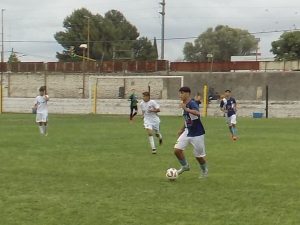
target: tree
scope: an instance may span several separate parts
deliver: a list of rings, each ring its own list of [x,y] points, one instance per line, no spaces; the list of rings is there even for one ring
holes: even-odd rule
[[[277,41],[273,41],[271,45],[272,45],[272,47],[271,51],[275,56],[275,60],[281,61],[282,60],[299,60],[300,58],[300,31],[295,31],[291,32],[287,32],[283,33]]]
[[[249,33],[248,31],[227,26],[219,25],[214,28],[209,28],[197,38],[194,42],[194,44],[190,42],[186,42],[183,51],[185,60],[190,61],[207,61],[207,54],[212,54],[215,61],[230,61],[231,56],[236,55],[248,55],[257,48],[257,41],[254,36]]]
[[[133,44],[134,58],[138,60],[155,60],[158,58],[157,54],[157,50],[154,45],[153,46],[150,40],[149,40],[145,37],[141,37]]]
[[[8,60],[8,63],[16,63],[20,62],[20,61],[17,55],[14,51],[12,48],[12,50]]]
[[[64,49],[61,53],[57,52],[57,58],[61,61],[76,61],[83,60],[79,57],[83,55],[83,49],[80,49],[80,44],[87,44],[88,34],[88,22],[89,24],[89,36],[90,40],[89,45],[89,52],[90,58],[98,60],[104,57],[104,59],[112,59],[115,52],[119,51],[119,52],[123,51],[127,54],[125,50],[130,50],[131,52],[135,40],[139,37],[139,34],[136,27],[127,21],[123,14],[115,9],[107,12],[104,17],[98,14],[94,15],[87,9],[83,8],[74,11],[71,15],[66,17],[63,23],[64,31],[57,32],[54,36],[58,43],[61,44]],[[70,49],[73,49],[74,54],[70,54]]]

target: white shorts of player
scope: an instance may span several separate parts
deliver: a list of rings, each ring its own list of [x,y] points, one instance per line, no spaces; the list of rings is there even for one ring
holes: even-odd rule
[[[193,137],[187,137],[188,131],[186,128],[185,130],[180,136],[177,140],[176,144],[175,144],[174,148],[178,149],[185,150],[188,145],[190,144],[193,146],[194,150],[194,156],[198,158],[199,157],[204,157],[206,156],[204,140],[204,135]]]
[[[157,132],[161,131],[160,130],[160,126],[159,128],[160,123],[158,122],[153,122],[155,121],[149,122],[150,121],[145,121],[144,124],[144,128],[147,129],[153,130]]]
[[[37,113],[36,116],[36,122],[47,122],[48,120],[48,113]]]
[[[237,124],[236,114],[233,115],[229,117],[226,117],[226,121],[228,125],[230,125],[235,124],[233,125]]]

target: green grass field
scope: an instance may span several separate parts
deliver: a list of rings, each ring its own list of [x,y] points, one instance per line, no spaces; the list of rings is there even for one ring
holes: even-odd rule
[[[178,128],[183,124],[182,117],[162,117],[162,132],[164,136],[164,145],[158,148],[159,154],[151,155],[147,138],[140,117],[131,125],[126,116],[56,115],[50,115],[49,136],[41,137],[34,122],[34,115],[16,114],[2,114],[0,118],[0,225],[183,225],[300,225],[300,119],[261,119],[239,118],[238,123],[240,140],[234,143],[230,139],[223,118],[203,118],[206,131],[206,144],[209,167],[209,177],[205,179],[198,179],[199,171],[198,166],[192,155],[191,147],[185,152],[191,165],[191,171],[184,173],[174,183],[165,179],[165,170],[170,167],[180,167],[172,152]]]

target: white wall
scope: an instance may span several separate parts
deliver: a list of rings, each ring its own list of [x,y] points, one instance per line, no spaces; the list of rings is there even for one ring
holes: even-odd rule
[[[91,104],[88,99],[72,99],[52,98],[49,102],[49,113],[68,114],[87,114],[92,112]],[[300,101],[269,101],[269,117],[287,118],[288,117],[300,117]],[[97,114],[118,114],[129,115],[129,101],[122,99],[103,99],[97,101]],[[3,112],[24,113],[31,113],[31,109],[33,105],[34,99],[32,98],[9,98],[5,97],[3,104]],[[238,116],[247,117],[252,117],[253,112],[265,113],[265,101],[238,101]],[[161,111],[160,115],[181,115],[182,111],[178,108],[179,100],[157,100],[161,107]],[[209,116],[215,116],[219,117],[223,114],[219,109],[219,103],[216,101],[209,104],[208,113]]]

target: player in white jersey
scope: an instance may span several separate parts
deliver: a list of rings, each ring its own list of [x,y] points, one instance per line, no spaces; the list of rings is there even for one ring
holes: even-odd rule
[[[148,92],[144,92],[143,95],[143,100],[140,105],[143,116],[144,122],[144,128],[146,129],[151,147],[152,149],[152,154],[156,154],[156,149],[155,142],[153,136],[153,130],[159,139],[159,143],[161,146],[162,142],[162,136],[160,132],[160,118],[159,118],[157,113],[160,112],[160,108],[159,104],[155,101],[154,100],[150,100],[150,93]]]
[[[49,101],[49,97],[46,93],[46,86],[42,86],[39,90],[40,94],[36,97],[34,105],[34,109],[36,110],[36,121],[39,126],[39,130],[41,134],[47,136],[47,132],[48,114],[48,109],[47,102]]]

